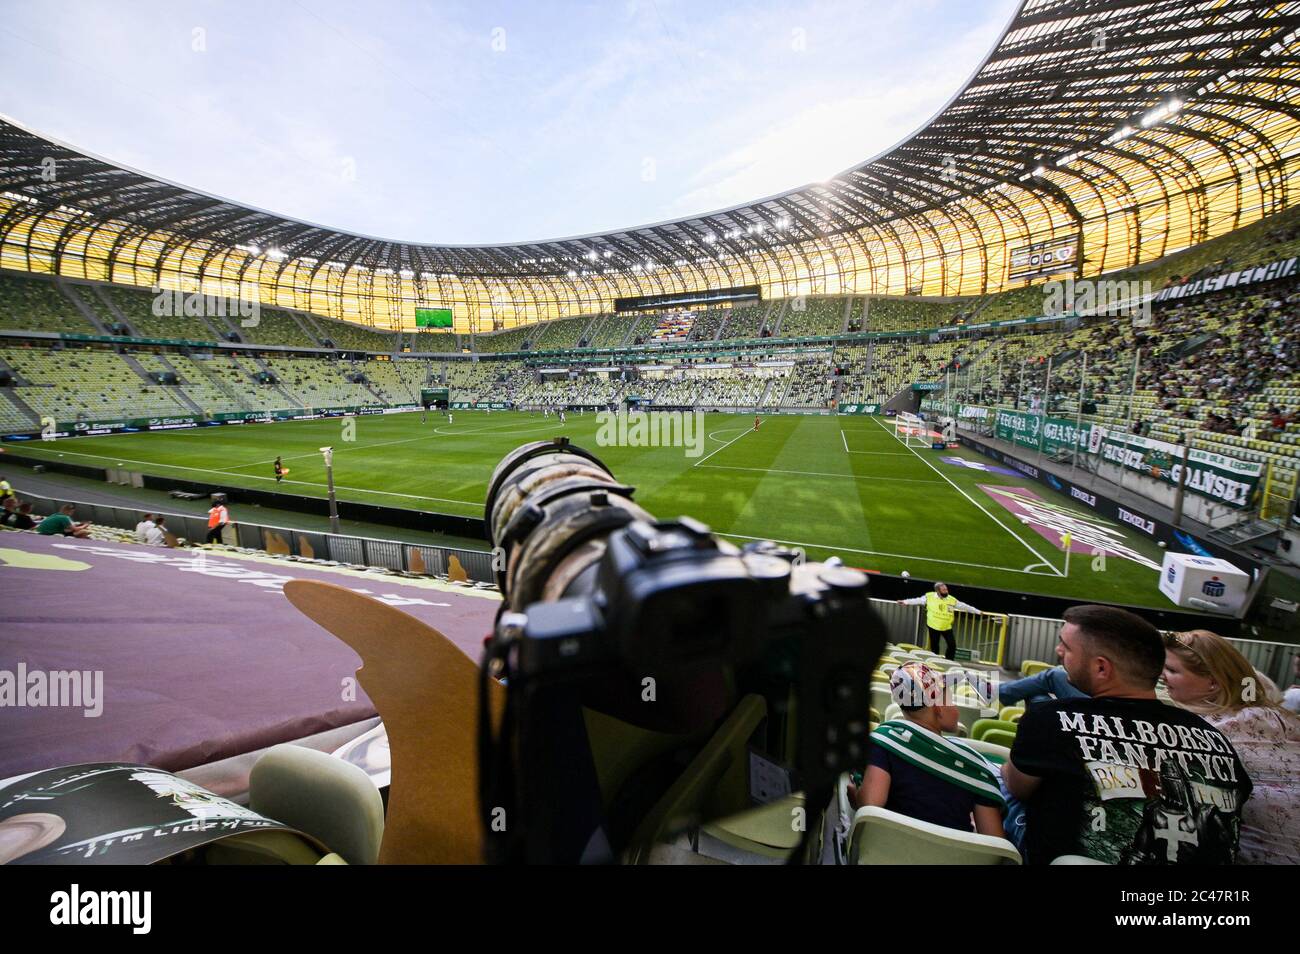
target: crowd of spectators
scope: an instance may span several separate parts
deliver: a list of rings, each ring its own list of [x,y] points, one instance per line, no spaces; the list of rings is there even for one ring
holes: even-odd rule
[[[848,789],[854,805],[881,807],[932,824],[1008,839],[1030,864],[1047,864],[1065,856],[1112,864],[1300,864],[1300,686],[1284,695],[1227,640],[1206,630],[1164,634],[1136,614],[1112,606],[1074,606],[1065,612],[1057,649],[1060,665],[996,688],[992,694],[1001,704],[1026,703],[1002,756],[958,737],[958,711],[952,683],[924,662],[907,662],[890,673],[890,692],[898,714],[876,725],[863,782]]]

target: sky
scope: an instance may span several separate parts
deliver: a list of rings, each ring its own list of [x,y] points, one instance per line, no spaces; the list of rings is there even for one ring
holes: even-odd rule
[[[334,0],[0,0],[0,114],[85,151],[192,188],[301,220],[391,240],[445,244],[509,243],[596,233],[706,213],[827,179],[899,142],[941,108],[978,66],[1019,4],[1014,0],[666,0],[417,2]]]

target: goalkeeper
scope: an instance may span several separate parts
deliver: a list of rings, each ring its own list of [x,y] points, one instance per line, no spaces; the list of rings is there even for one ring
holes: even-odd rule
[[[952,633],[956,610],[982,615],[981,610],[958,600],[950,594],[946,583],[936,582],[933,591],[922,596],[897,602],[903,605],[924,605],[926,609],[926,621],[929,634],[930,652],[939,653],[940,638],[944,643],[944,657],[950,660],[955,659],[956,646],[955,637]]]

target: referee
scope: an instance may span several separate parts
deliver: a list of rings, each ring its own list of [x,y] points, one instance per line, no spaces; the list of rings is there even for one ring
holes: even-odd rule
[[[946,583],[935,582],[933,591],[922,596],[897,602],[903,605],[924,605],[926,609],[926,621],[929,634],[930,652],[939,653],[940,638],[944,643],[944,657],[950,660],[955,659],[956,642],[952,631],[956,610],[982,615],[981,610],[958,600],[950,594]]]

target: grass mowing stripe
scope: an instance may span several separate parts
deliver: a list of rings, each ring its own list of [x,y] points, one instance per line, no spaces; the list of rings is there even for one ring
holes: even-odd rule
[[[1041,561],[1051,567],[1058,577],[1063,575],[1058,569],[1013,531],[1009,529],[990,512],[949,478],[940,471],[913,448],[908,448],[912,453],[959,493],[988,516],[991,520],[1017,540],[1027,549]],[[888,429],[877,420],[876,423],[888,434]]]
[[[859,480],[902,481],[900,482],[937,484],[941,481],[929,479],[847,474],[768,468],[740,467],[742,466],[707,464],[699,463],[694,466],[702,466],[713,469],[724,469],[779,474],[826,477]]]

